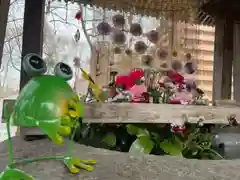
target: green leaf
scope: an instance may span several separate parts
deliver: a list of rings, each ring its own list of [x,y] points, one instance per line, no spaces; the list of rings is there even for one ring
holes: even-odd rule
[[[172,140],[173,139],[169,140],[171,139],[168,139],[164,140],[164,141],[160,143],[160,146],[164,152],[170,155],[175,156],[182,156],[183,146],[183,144],[179,141],[174,139]]]
[[[146,129],[138,128],[138,132],[137,137],[139,138],[143,136],[146,136],[150,138],[148,139],[152,139],[150,137],[150,134],[148,130]]]
[[[154,143],[150,138],[149,136],[142,136],[138,138],[132,143],[132,144],[130,148],[129,152],[134,153],[143,153],[147,154],[151,153],[152,149],[153,149],[155,144]]]
[[[139,128],[138,127],[131,124],[127,124],[129,125],[126,125],[127,131],[130,135],[137,135],[139,131]]]
[[[117,136],[113,133],[107,133],[103,138],[103,142],[107,144],[107,145],[111,147],[115,147],[116,145],[116,140],[117,142],[116,137]]]

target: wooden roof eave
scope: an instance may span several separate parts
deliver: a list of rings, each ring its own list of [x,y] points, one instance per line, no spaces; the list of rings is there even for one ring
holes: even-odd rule
[[[88,2],[85,1],[87,5],[88,3],[99,8],[105,8],[109,10],[128,12],[130,12],[134,14],[138,14],[144,16],[148,16],[155,17],[157,18],[161,16],[165,16],[167,18],[165,19],[172,18],[172,14],[176,14],[177,19],[183,21],[188,21],[190,16],[191,16],[192,11],[196,11],[200,7],[203,0],[129,0],[120,0],[122,1],[116,0],[92,0]],[[83,0],[75,0],[75,2],[82,3]]]

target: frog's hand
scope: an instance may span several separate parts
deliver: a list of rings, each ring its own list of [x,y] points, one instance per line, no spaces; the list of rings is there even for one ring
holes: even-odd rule
[[[41,130],[56,144],[58,145],[62,145],[63,143],[63,137],[60,135],[70,135],[71,131],[71,128],[67,126],[63,126],[61,125],[61,121],[60,119],[57,119],[53,120],[41,120],[38,125]]]
[[[68,169],[71,173],[75,174],[79,173],[80,169],[83,169],[90,172],[93,171],[94,167],[92,166],[90,166],[96,164],[96,160],[82,160],[78,158],[66,157],[64,159],[64,163]]]
[[[0,175],[0,180],[34,180],[36,179],[31,176],[20,170],[13,168],[6,168]]]

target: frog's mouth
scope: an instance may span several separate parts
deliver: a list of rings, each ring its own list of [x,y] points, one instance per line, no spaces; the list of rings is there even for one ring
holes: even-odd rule
[[[74,119],[82,117],[81,116],[81,112],[80,114],[81,110],[81,107],[80,100],[77,98],[78,99],[74,98],[68,102],[67,112],[70,117]]]
[[[62,123],[61,121],[62,126],[63,125],[72,127],[77,125],[80,120],[82,116],[82,105],[77,95],[72,98],[73,99],[67,100],[66,100],[61,109],[60,115]]]

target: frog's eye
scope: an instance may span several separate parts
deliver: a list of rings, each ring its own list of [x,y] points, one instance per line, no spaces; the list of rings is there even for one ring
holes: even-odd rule
[[[36,54],[31,53],[29,54],[28,54],[24,57],[23,62],[23,68],[26,73],[31,76],[41,75],[45,73],[46,73],[47,69],[47,66],[45,62],[40,56]]]
[[[73,76],[73,72],[71,68],[71,67],[64,63],[61,62],[57,64],[56,65],[54,69],[54,73],[55,75],[60,77],[67,81],[71,79]]]

